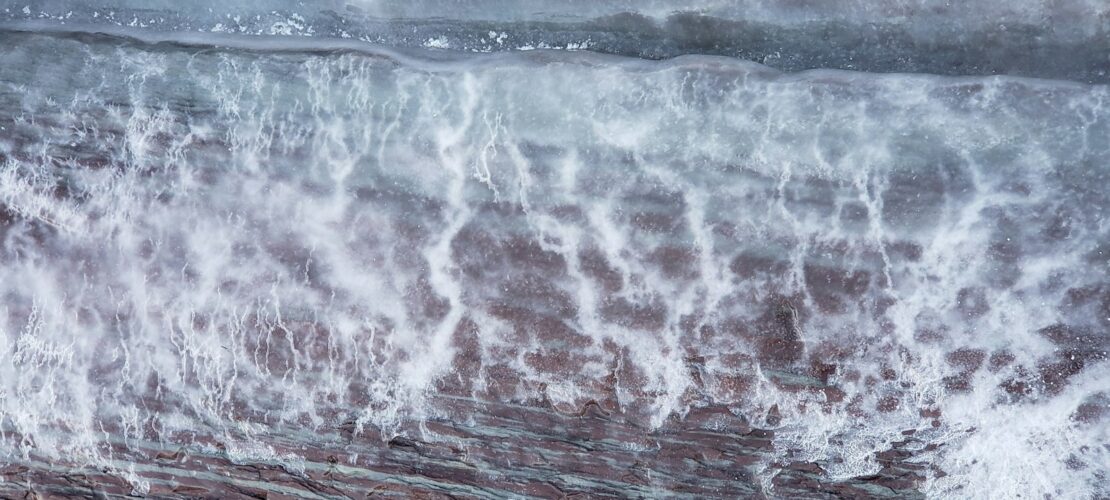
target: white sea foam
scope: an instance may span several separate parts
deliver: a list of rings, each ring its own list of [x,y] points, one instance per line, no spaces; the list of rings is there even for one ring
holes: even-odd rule
[[[124,439],[139,437],[139,429],[202,427],[229,437],[228,456],[304,470],[300,458],[248,439],[270,422],[334,425],[336,406],[389,436],[404,420],[424,418],[444,381],[457,380],[468,394],[537,400],[574,411],[612,391],[622,410],[656,427],[695,404],[725,403],[762,426],[774,406],[777,445],[846,478],[878,469],[874,455],[909,430],[939,448],[920,455],[948,475],[929,477],[925,491],[940,496],[1007,496],[1025,491],[1071,498],[1105,494],[1107,423],[1076,418],[1079,407],[1106,395],[1107,189],[1110,125],[1107,87],[1014,78],[948,78],[818,71],[787,75],[749,63],[697,56],[656,64],[581,54],[524,54],[444,61],[389,53],[325,54],[179,49],[155,51],[112,43],[29,36],[0,56],[0,136],[3,252],[0,256],[0,428],[9,457],[31,452],[103,462],[104,424],[120,427]],[[798,335],[797,349],[764,342],[774,336]],[[835,365],[824,382],[808,366],[819,362]],[[147,400],[163,401],[172,411],[150,410]]]

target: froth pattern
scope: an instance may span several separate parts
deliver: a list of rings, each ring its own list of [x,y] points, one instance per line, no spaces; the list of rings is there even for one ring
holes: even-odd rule
[[[834,478],[877,470],[873,455],[908,429],[934,445],[920,454],[945,472],[929,476],[927,492],[975,496],[1037,492],[1068,497],[1107,493],[1107,329],[1110,323],[1107,87],[1001,77],[953,78],[818,71],[785,75],[758,65],[702,56],[655,63],[543,52],[435,62],[387,53],[312,54],[137,46],[132,43],[23,35],[0,56],[0,295],[0,422],[5,452],[111,463],[112,445],[171,439],[201,427],[239,444],[245,458],[275,454],[252,440],[280,422],[315,428],[351,424],[389,439],[406,423],[435,414],[439,394],[543,403],[571,413],[592,404],[631,415],[649,428],[706,402],[726,404],[753,422],[773,427],[782,455],[824,461]]]

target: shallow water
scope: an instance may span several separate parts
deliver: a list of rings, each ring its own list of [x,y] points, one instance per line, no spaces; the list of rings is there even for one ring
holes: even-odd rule
[[[66,1],[29,8],[9,3],[0,58],[0,460],[37,455],[95,465],[113,463],[110,442],[179,441],[190,432],[234,439],[240,459],[275,457],[264,436],[269,427],[332,429],[346,421],[388,440],[440,412],[436,398],[448,395],[552,407],[569,414],[599,404],[650,430],[699,406],[724,405],[756,426],[774,429],[775,460],[817,461],[833,480],[877,473],[876,455],[910,430],[921,443],[912,460],[931,466],[919,488],[934,497],[1098,497],[1107,491],[1110,317],[1110,96],[1097,46],[1066,60],[1037,59],[964,71],[943,58],[918,49],[948,25],[984,34],[986,14],[934,12],[931,23],[896,15],[886,29],[918,36],[911,48],[869,47],[856,67],[825,63],[844,55],[835,45],[796,53],[783,65],[717,49],[696,53],[667,32],[638,45],[611,23],[593,27],[612,40],[563,43],[558,27],[626,12],[619,1],[580,13],[507,11],[493,19],[449,10],[433,19],[406,10],[304,9],[289,2],[272,12],[297,30],[276,30],[260,17],[244,28],[213,29],[215,20],[269,9],[256,2],[190,9],[122,3],[70,10]],[[716,20],[762,23],[797,47],[814,46],[812,18],[856,27],[881,16],[863,5],[839,17],[766,7],[758,17],[729,7],[706,7]],[[1076,3],[1064,11],[1094,15],[1053,34],[1062,46],[1105,40],[1106,7]],[[356,20],[394,18],[419,26],[415,39],[366,34],[402,22],[366,21],[364,36],[341,36]],[[490,30],[484,46],[459,44],[484,23],[514,26],[515,32]],[[660,27],[678,17],[659,3],[638,13]],[[1051,30],[1036,12],[1017,9],[1009,16]],[[763,492],[773,496],[769,464],[761,465]],[[142,491],[143,473],[120,471]],[[643,52],[657,38],[665,51]],[[143,27],[146,17],[174,20]]]

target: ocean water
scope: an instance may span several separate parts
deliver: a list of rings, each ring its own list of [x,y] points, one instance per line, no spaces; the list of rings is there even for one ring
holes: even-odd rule
[[[141,2],[0,1],[0,461],[35,455],[96,466],[114,465],[114,448],[199,432],[245,442],[236,457],[274,455],[256,436],[278,423],[323,429],[347,422],[387,440],[437,413],[437,398],[447,395],[547,405],[568,412],[605,400],[646,430],[711,403],[771,429],[781,458],[820,462],[832,479],[871,475],[882,467],[874,456],[911,430],[922,443],[912,460],[931,466],[919,489],[936,498],[1100,498],[1110,493],[1110,86],[1110,9],[1103,2],[973,2],[958,8],[934,1],[726,2],[468,2]],[[143,474],[120,470],[142,492]]]

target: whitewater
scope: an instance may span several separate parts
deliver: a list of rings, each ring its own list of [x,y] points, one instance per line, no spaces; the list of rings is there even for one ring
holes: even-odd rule
[[[208,457],[204,470],[263,463],[343,490],[343,480],[313,476],[317,463],[374,469],[389,465],[316,437],[344,431],[361,446],[406,449],[446,442],[461,452],[492,446],[444,431],[444,425],[481,428],[486,403],[621,424],[594,441],[618,443],[630,461],[652,456],[672,427],[710,406],[770,436],[758,459],[719,466],[746,475],[713,479],[752,496],[793,497],[775,478],[790,463],[813,463],[829,483],[885,474],[883,453],[895,446],[916,472],[905,494],[937,498],[1102,498],[1110,494],[1110,105],[1107,7],[1099,2],[1016,3],[944,10],[938,2],[835,2],[823,7],[721,2],[675,8],[672,2],[415,2],[201,2],[117,2],[0,2],[0,467],[4,495],[36,490],[26,471],[97,470],[121,480],[127,493],[162,497],[176,481],[153,464],[155,452]],[[664,466],[630,491],[610,483],[559,483],[589,496],[683,496]],[[511,458],[493,451],[489,460],[471,460],[481,483],[510,480]],[[456,491],[478,497],[546,496],[531,489]],[[761,47],[736,38],[756,30]],[[548,456],[551,471],[574,466]],[[327,460],[302,450],[316,442]]]

